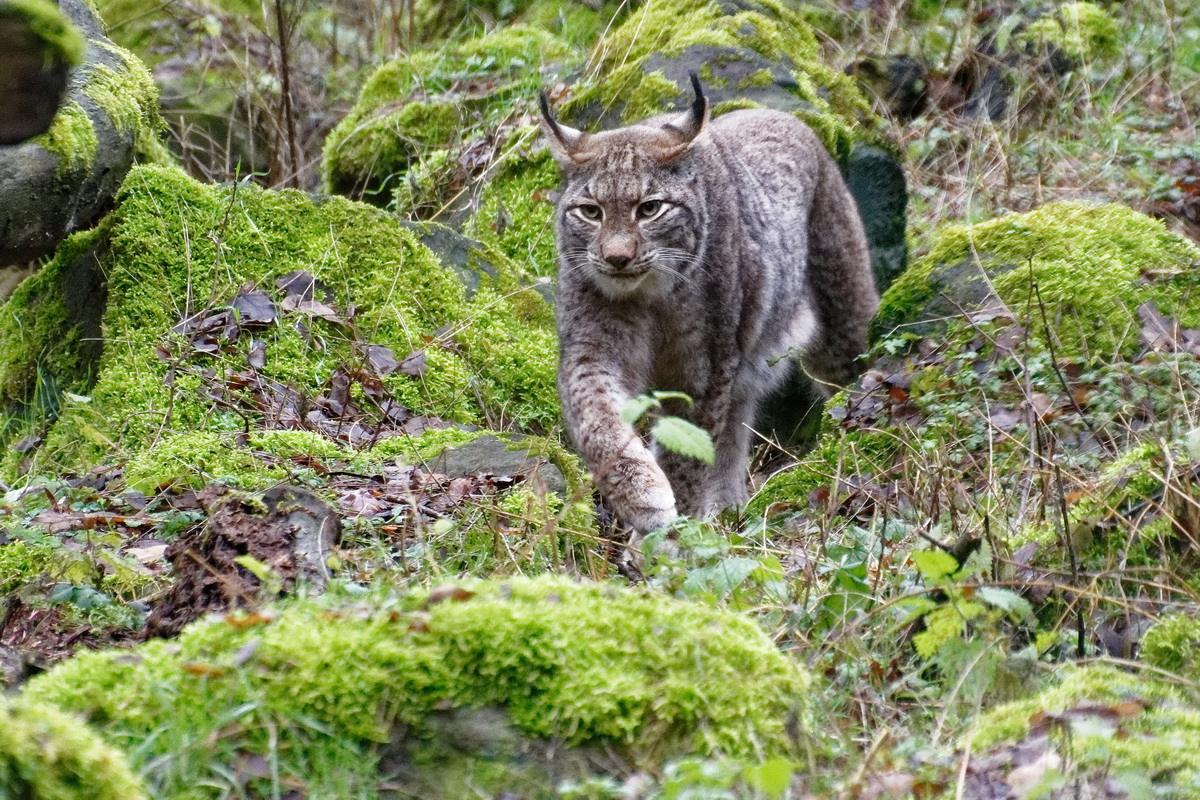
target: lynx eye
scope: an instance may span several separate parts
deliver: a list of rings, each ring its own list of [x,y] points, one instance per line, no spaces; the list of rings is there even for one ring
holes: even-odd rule
[[[598,221],[602,219],[603,213],[601,207],[595,204],[586,203],[576,206],[575,210],[585,219],[589,221]]]
[[[637,218],[641,220],[649,220],[659,215],[662,211],[664,207],[664,203],[660,200],[655,199],[642,202],[636,209]]]

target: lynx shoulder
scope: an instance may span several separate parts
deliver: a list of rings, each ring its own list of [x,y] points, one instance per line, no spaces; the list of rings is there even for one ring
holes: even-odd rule
[[[878,305],[862,221],[833,159],[808,127],[790,115],[766,109],[737,111],[712,119],[697,77],[692,77],[696,100],[686,112],[592,135],[555,122],[542,96],[543,130],[565,179],[556,214],[559,278],[557,323],[560,340],[559,384],[567,428],[610,506],[625,522],[644,532],[662,526],[679,513],[700,517],[746,501],[751,430],[760,401],[789,376],[793,354],[821,387],[844,386],[858,375],[857,359],[866,348],[868,323]],[[695,403],[671,409],[703,428],[714,438],[716,465],[648,447],[620,414],[628,399],[650,389],[685,392]]]

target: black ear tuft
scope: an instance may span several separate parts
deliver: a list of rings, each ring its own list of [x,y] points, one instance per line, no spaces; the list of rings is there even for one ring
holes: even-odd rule
[[[694,70],[689,74],[694,94],[694,99],[691,109],[694,118],[698,123],[704,119],[707,108],[707,99],[705,98],[698,74]]]
[[[539,105],[544,120],[555,136],[561,140],[562,138],[561,132],[557,123],[552,117],[549,105],[548,97],[544,89],[539,92]]]

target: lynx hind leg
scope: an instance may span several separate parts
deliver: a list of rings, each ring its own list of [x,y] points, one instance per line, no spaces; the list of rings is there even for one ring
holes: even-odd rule
[[[879,300],[874,284],[868,243],[856,204],[831,158],[822,161],[821,177],[815,192],[809,223],[809,249],[807,275],[818,320],[817,333],[800,360],[804,368],[817,382],[825,396],[853,382],[862,370],[859,356],[866,352],[868,341],[868,326],[878,307]]]

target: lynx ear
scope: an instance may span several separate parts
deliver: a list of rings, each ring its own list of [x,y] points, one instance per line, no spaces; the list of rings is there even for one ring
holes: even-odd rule
[[[679,136],[684,146],[678,152],[684,152],[701,132],[708,121],[710,112],[709,103],[703,92],[697,73],[691,72],[690,77],[694,95],[694,100],[689,109],[673,118],[664,126]]]
[[[582,152],[583,145],[587,138],[586,133],[560,124],[553,119],[550,112],[548,99],[544,90],[539,94],[539,102],[542,115],[541,124],[554,158],[563,166],[586,163],[592,157]]]

